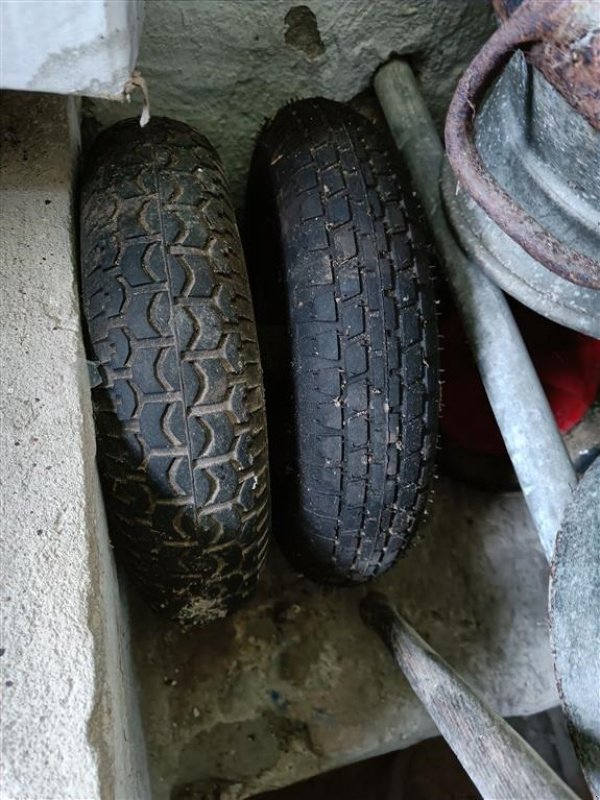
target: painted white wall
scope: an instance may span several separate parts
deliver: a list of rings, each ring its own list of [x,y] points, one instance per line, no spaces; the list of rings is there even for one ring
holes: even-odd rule
[[[1,57],[0,88],[106,97],[120,96],[137,58],[141,21],[141,0],[18,0],[4,0],[0,3],[1,39]]]

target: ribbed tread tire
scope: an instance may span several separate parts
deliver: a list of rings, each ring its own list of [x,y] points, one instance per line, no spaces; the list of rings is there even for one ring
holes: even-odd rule
[[[411,542],[424,507],[434,468],[438,407],[438,352],[435,303],[424,243],[416,223],[418,212],[399,163],[381,133],[368,120],[346,106],[322,99],[298,101],[281,110],[260,134],[254,154],[248,197],[248,250],[259,323],[278,326],[278,304],[287,297],[291,401],[285,414],[278,408],[282,382],[281,370],[266,382],[271,438],[280,448],[272,454],[274,478],[285,477],[278,489],[286,496],[274,525],[284,550],[301,570],[318,581],[338,583],[358,582],[373,578],[388,569]],[[287,441],[285,466],[281,462],[281,443]]]
[[[87,161],[81,192],[81,247],[83,307],[92,358],[98,361],[104,383],[93,392],[97,433],[98,461],[112,537],[134,579],[153,606],[188,624],[209,622],[235,609],[254,589],[265,554],[269,524],[268,458],[261,368],[253,311],[242,251],[227,183],[217,154],[205,138],[187,125],[155,117],[143,130],[135,119],[116,124],[98,136]]]

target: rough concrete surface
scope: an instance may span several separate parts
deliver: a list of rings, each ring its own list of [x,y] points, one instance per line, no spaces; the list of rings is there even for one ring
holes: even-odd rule
[[[202,630],[182,631],[135,604],[133,635],[156,799],[240,798],[290,783],[346,763],[410,745],[434,734],[435,728],[401,676],[378,638],[361,623],[357,604],[365,589],[323,589],[293,574],[272,547],[270,564],[256,599],[238,614]],[[370,585],[388,593],[403,614],[445,659],[480,690],[493,708],[503,715],[526,715],[557,705],[546,617],[548,568],[521,496],[485,494],[442,479],[420,542],[388,575]]]
[[[0,84],[2,88],[121,98],[124,85],[130,75],[137,58],[140,32],[141,0],[52,0],[3,0],[0,5],[1,23],[0,28],[1,48]]]
[[[144,751],[130,663],[126,617],[120,598],[98,487],[90,396],[79,316],[71,190],[79,126],[72,99],[7,92],[2,96],[0,322],[1,613],[2,769],[1,798],[144,798],[148,796]]]
[[[310,0],[306,3],[281,0],[151,0],[146,4],[138,64],[149,85],[152,114],[171,116],[198,127],[218,149],[229,176],[237,204],[241,203],[245,178],[254,140],[263,121],[291,99],[319,95],[345,102],[369,87],[374,71],[393,54],[411,54],[426,100],[440,126],[459,75],[494,28],[490,3],[482,0]],[[138,105],[125,106],[94,101],[88,109],[103,125],[120,117],[141,113]]]

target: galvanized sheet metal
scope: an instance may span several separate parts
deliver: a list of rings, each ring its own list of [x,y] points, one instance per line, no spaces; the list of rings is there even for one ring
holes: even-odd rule
[[[557,538],[551,571],[550,596],[550,611],[551,631],[557,686],[568,725],[583,772],[595,798],[600,798],[600,459],[598,457],[582,478],[566,511],[564,521]]]
[[[476,144],[486,166],[504,188],[531,214],[541,220],[567,244],[596,259],[600,256],[600,136],[525,59],[521,52],[515,54],[492,90],[477,121]],[[545,268],[500,228],[463,188],[450,169],[444,170],[443,193],[448,214],[466,252],[475,259],[502,289],[535,311],[563,325],[600,338],[600,291],[577,285]]]

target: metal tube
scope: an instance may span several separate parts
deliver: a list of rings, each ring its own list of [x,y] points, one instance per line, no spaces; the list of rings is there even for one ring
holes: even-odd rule
[[[598,603],[600,596],[600,566],[598,533],[600,529],[600,456],[591,464],[579,483],[567,510],[557,539],[550,577],[550,628],[557,686],[568,727],[583,772],[593,798],[600,799],[600,652],[600,618]]]
[[[394,60],[382,67],[375,76],[375,89],[395,141],[409,169],[415,191],[423,206],[449,281],[452,286],[481,377],[546,556],[550,559],[566,505],[576,484],[576,476],[543,390],[503,293],[459,247],[443,210],[439,184],[444,155],[441,143],[409,65],[401,60]]]
[[[392,608],[384,595],[372,592],[361,602],[361,613],[365,622],[374,628],[381,637],[416,694],[484,798],[491,800],[506,800],[517,797],[521,800],[576,800],[576,796],[525,741],[498,715],[490,709],[482,699]]]

